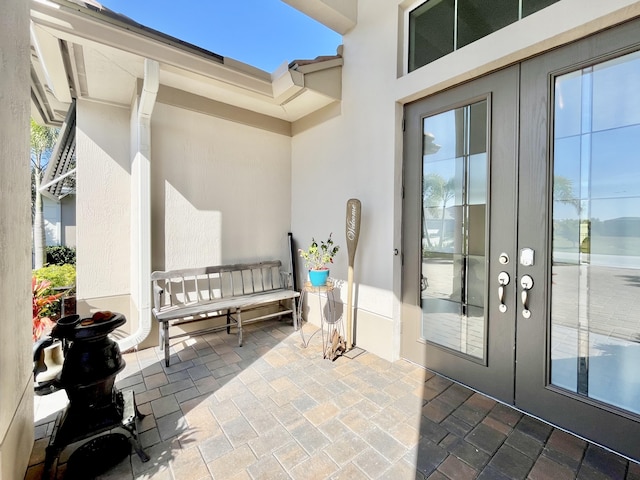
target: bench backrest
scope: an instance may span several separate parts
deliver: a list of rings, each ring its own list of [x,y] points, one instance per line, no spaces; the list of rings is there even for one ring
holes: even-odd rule
[[[158,310],[164,307],[186,305],[210,301],[216,299],[267,291],[286,288],[290,288],[291,283],[285,273],[281,271],[281,261],[276,260],[249,264],[239,264],[212,266],[168,271],[156,271],[151,274],[154,292],[154,307]]]

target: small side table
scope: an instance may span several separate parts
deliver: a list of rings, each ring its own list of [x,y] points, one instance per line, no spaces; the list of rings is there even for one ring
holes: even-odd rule
[[[297,325],[301,326],[303,308],[305,299],[307,293],[313,293],[318,295],[318,304],[320,313],[322,342],[323,358],[335,359],[337,355],[345,351],[346,347],[342,317],[336,318],[334,290],[335,286],[332,280],[328,280],[326,284],[321,286],[314,286],[308,281],[306,281],[301,293],[298,314],[300,317]],[[303,346],[307,346],[304,340],[304,335],[302,329],[300,330],[303,341]]]

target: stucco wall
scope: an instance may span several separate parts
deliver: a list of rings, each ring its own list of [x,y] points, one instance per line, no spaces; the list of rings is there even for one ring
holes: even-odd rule
[[[362,200],[362,224],[355,269],[356,295],[355,304],[361,313],[356,332],[357,345],[388,359],[399,358],[401,265],[401,255],[394,256],[394,248],[401,252],[402,176],[402,113],[404,104],[551,48],[561,42],[571,41],[640,14],[640,3],[629,0],[613,0],[609,2],[585,2],[581,0],[563,0],[552,6],[409,74],[404,74],[404,11],[420,3],[413,0],[390,2],[386,0],[358,1],[358,19],[356,27],[344,35],[343,97],[340,114],[314,127],[294,128],[295,135],[292,142],[292,230],[298,243],[304,246],[312,236],[325,237],[330,231],[344,249],[332,269],[332,276],[342,280],[341,301],[346,301],[347,259],[345,233],[345,204],[350,197]]]
[[[119,305],[128,305],[130,292],[130,165],[129,110],[81,100],[77,103],[77,194],[76,198],[77,252],[77,285],[78,307],[83,314],[92,308],[108,308],[100,299],[107,297],[120,297]],[[125,316],[130,312],[124,311]]]
[[[30,226],[29,169],[29,3],[21,0],[7,0],[3,5],[3,13],[0,17],[0,122],[0,223],[0,297],[0,336],[3,340],[0,350],[0,479],[23,479],[34,440],[33,419],[33,389],[31,377],[31,353],[32,349],[30,303],[31,230]]]
[[[292,228],[297,244],[305,248],[311,237],[324,238],[331,232],[342,249],[331,268],[331,276],[344,281],[341,291],[341,300],[346,303],[347,255],[345,231],[346,217],[346,203],[349,198],[359,198],[362,204],[361,228],[354,269],[355,303],[362,314],[356,313],[357,324],[356,345],[390,360],[393,356],[394,299],[393,295],[394,255],[394,206],[397,200],[394,185],[396,149],[395,132],[398,119],[393,94],[396,68],[395,38],[397,6],[385,0],[360,2],[358,9],[358,26],[344,37],[343,95],[341,115],[295,136],[292,141],[293,171]],[[384,342],[370,340],[374,338],[385,338]]]
[[[154,108],[151,124],[152,269],[166,269],[280,258],[288,269],[287,234],[290,230],[291,138],[277,134],[158,103]],[[78,271],[78,311],[83,316],[98,308],[123,312],[129,321],[119,334],[135,330],[138,321],[130,270],[136,263],[130,253],[132,243],[131,226],[136,220],[136,204],[132,203],[131,148],[131,109],[111,107],[82,100],[78,103],[77,134],[78,183],[76,212]],[[152,331],[149,341],[155,344],[157,336]]]
[[[271,259],[287,260],[287,234],[290,228],[291,138],[240,124],[158,103],[155,107],[152,118],[151,188],[152,194],[152,268],[156,270]]]

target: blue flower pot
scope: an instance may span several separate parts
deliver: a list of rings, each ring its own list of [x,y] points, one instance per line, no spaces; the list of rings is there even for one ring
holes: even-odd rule
[[[330,270],[326,269],[327,270],[309,270],[309,279],[312,286],[326,286]]]

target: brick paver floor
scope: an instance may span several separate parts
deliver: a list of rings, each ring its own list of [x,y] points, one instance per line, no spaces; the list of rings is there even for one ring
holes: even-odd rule
[[[248,326],[243,347],[237,347],[236,336],[222,332],[173,343],[171,366],[165,369],[161,353],[152,348],[124,355],[128,366],[118,375],[118,389],[134,391],[139,408],[146,415],[140,425],[140,438],[151,460],[143,464],[134,452],[97,478],[103,479],[173,479],[177,480],[234,479],[455,479],[640,479],[640,466],[403,360],[391,363],[365,351],[353,359],[340,357],[333,362],[322,358],[320,335],[313,325],[307,324],[303,330],[309,343],[304,349],[300,334],[288,323],[275,320]],[[57,412],[65,406],[66,397],[64,391],[36,398],[35,443],[25,480],[41,479],[45,452]],[[74,445],[64,450],[52,473],[55,479],[63,479]]]

